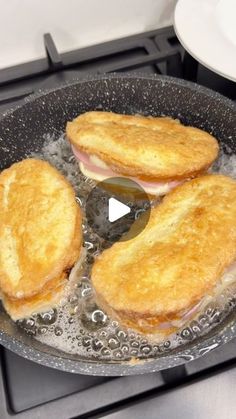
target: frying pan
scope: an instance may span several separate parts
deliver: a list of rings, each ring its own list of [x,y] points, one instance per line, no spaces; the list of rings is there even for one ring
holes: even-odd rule
[[[118,74],[92,77],[71,83],[52,90],[35,95],[25,100],[21,106],[6,113],[0,121],[0,168],[3,169],[16,162],[41,149],[48,134],[56,139],[64,131],[66,122],[81,113],[96,109],[130,114],[159,115],[169,115],[175,118],[179,118],[184,124],[195,126],[209,132],[216,136],[223,148],[228,146],[236,153],[236,108],[233,102],[210,90],[195,84],[173,78],[161,76],[152,76]],[[201,356],[219,346],[227,342],[236,336],[236,314],[234,309],[222,322],[218,320],[213,328],[203,336],[198,337],[190,333],[186,334],[184,343],[176,348],[171,349],[167,347],[162,351],[154,356],[146,356],[139,362],[130,362],[130,360],[102,360],[88,354],[84,355],[69,354],[38,341],[32,336],[28,335],[11,320],[1,307],[0,309],[0,343],[14,352],[26,358],[51,367],[71,372],[96,375],[127,375],[151,372],[179,365]]]

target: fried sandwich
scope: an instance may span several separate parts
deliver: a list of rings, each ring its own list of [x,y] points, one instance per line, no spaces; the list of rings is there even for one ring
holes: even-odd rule
[[[214,301],[219,293],[232,282],[236,281],[236,181],[223,175],[204,175],[179,186],[164,198],[161,204],[153,209],[147,226],[139,235],[128,241],[121,241],[116,243],[102,253],[96,260],[92,270],[92,281],[98,303],[111,315],[127,326],[147,334],[156,334],[161,336],[168,336],[197,316],[210,301]]]
[[[34,312],[46,310],[57,304],[61,298],[68,283],[68,274],[75,263],[80,257],[82,248],[81,211],[76,201],[73,188],[59,172],[47,162],[35,159],[25,159],[0,173],[0,293],[3,304],[10,315],[14,320],[29,316]]]
[[[217,140],[210,134],[198,128],[182,125],[178,120],[167,117],[150,117],[126,115],[120,115],[112,112],[92,111],[80,115],[71,122],[67,122],[66,131],[67,137],[71,144],[75,155],[79,161],[80,169],[84,175],[100,182],[109,177],[126,176],[137,182],[149,195],[164,195],[172,189],[183,182],[206,172],[217,157],[219,149]]]

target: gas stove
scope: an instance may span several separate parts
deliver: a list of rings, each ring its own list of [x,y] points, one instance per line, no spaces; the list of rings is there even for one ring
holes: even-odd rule
[[[41,418],[59,419],[104,417],[112,419],[169,417],[167,418],[207,418],[214,415],[215,419],[230,417],[234,409],[234,385],[236,378],[236,342],[235,340],[183,366],[177,367],[157,373],[130,377],[117,377],[111,378],[76,375],[51,369],[31,362],[16,355],[0,346],[0,418],[30,419],[34,417]],[[153,74],[165,74],[190,80],[206,86],[236,100],[236,84],[218,76],[197,63],[180,45],[172,27],[161,29],[78,50],[60,54],[50,34],[44,34],[45,58],[10,68],[0,70],[0,115],[11,107],[22,104],[25,97],[42,90],[53,88],[67,82],[87,76],[112,72],[137,72]]]

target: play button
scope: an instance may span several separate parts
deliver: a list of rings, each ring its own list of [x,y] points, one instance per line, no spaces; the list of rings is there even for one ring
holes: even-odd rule
[[[149,197],[140,185],[129,178],[119,177],[113,177],[100,182],[93,188],[88,197],[86,203],[86,217],[89,225],[96,234],[108,243],[112,243],[121,240],[128,240],[139,234],[145,227],[148,221],[150,213],[150,204]]]
[[[110,198],[108,202],[109,202],[108,213],[108,218],[110,222],[113,222],[126,215],[130,213],[131,210],[129,206],[126,205],[114,198]]]

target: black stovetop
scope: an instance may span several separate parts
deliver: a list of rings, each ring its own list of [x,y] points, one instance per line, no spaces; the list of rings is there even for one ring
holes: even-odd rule
[[[35,418],[45,419],[94,418],[107,416],[115,419],[132,418],[138,419],[149,418],[187,419],[191,417],[199,419],[207,419],[213,417],[222,419],[230,417],[235,408],[236,356],[236,339],[227,344],[205,355],[201,358],[185,365],[160,372],[136,376],[107,378],[78,375],[64,372],[45,367],[24,359],[1,347],[0,354],[0,418],[30,419]],[[161,414],[157,414],[160,408]]]
[[[212,417],[224,419],[232,416],[235,409],[233,385],[236,381],[236,339],[199,359],[182,366],[161,372],[140,376],[109,378],[77,375],[54,370],[31,362],[16,355],[0,346],[0,419],[12,418],[21,419],[42,418],[59,419],[105,417],[112,419],[179,418],[203,419]],[[99,74],[106,72],[131,71],[153,74],[166,74],[192,80],[218,91],[236,101],[236,84],[218,76],[197,63],[181,47],[172,28],[170,27],[63,54],[59,54],[49,33],[44,36],[45,48],[45,58],[31,63],[20,65],[10,69],[0,70],[0,114],[10,107],[22,103],[24,97],[41,89],[52,88],[71,80],[82,78],[86,75]]]

